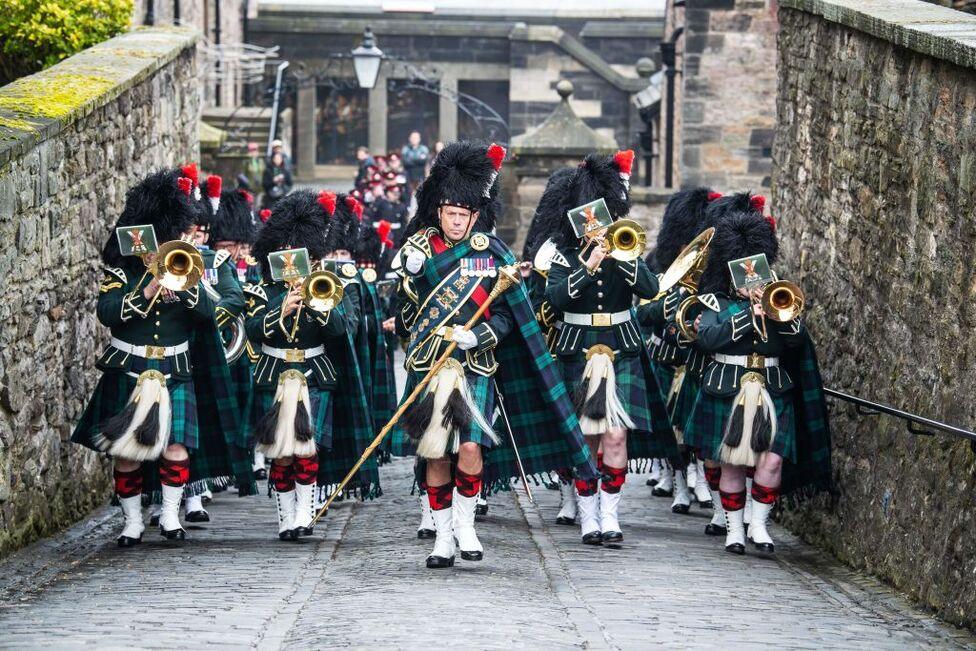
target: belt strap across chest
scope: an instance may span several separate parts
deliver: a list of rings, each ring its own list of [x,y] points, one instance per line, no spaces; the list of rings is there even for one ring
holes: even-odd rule
[[[775,367],[779,365],[779,361],[778,357],[765,357],[756,354],[744,355],[729,355],[716,353],[714,356],[715,361],[719,363],[734,365],[747,368],[764,368]]]
[[[133,345],[114,337],[112,337],[110,342],[112,346],[123,352],[142,358],[159,360],[186,352],[189,348],[188,341],[172,346],[142,345]]]
[[[631,320],[631,312],[630,309],[612,313],[575,313],[567,312],[563,313],[563,322],[574,325],[593,327],[608,327],[621,324]]]

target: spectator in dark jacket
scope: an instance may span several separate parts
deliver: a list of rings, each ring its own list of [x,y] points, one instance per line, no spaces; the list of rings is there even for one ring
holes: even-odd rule
[[[401,158],[411,190],[412,192],[423,180],[430,152],[427,146],[422,144],[421,139],[421,135],[417,130],[410,134],[408,144],[403,147],[401,153]]]
[[[264,208],[272,208],[277,201],[289,193],[293,185],[292,175],[285,162],[282,152],[274,152],[266,165],[262,180],[262,184],[264,191]]]

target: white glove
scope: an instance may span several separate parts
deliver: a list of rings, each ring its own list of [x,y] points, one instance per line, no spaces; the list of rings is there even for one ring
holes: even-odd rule
[[[405,262],[405,267],[410,274],[417,274],[421,269],[426,259],[423,253],[415,249],[411,249],[406,255]]]
[[[458,328],[453,330],[453,340],[457,342],[458,346],[462,351],[466,351],[477,346],[478,342],[477,336],[471,331]]]

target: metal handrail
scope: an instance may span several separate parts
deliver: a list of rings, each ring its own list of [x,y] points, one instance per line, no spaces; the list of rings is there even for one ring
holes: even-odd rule
[[[917,426],[935,429],[965,439],[976,445],[976,432],[904,411],[887,405],[877,403],[832,389],[824,388],[825,395],[841,399],[854,405],[858,414],[867,416],[874,415],[886,414],[906,421],[906,426],[910,433],[915,435],[934,436],[935,432],[925,430]]]

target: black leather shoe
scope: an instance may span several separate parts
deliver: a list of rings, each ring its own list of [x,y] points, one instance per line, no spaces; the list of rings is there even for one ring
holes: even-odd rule
[[[706,509],[713,509],[713,501],[711,500],[708,500],[704,501],[699,501],[698,504],[699,508]]]
[[[314,531],[314,526],[312,527],[298,527],[296,530],[298,537],[304,537],[313,535]]]
[[[208,512],[205,510],[199,510],[185,513],[185,521],[190,522],[197,523],[206,522],[210,522],[210,518]]]
[[[707,523],[704,530],[705,535],[712,536],[723,536],[727,534],[727,528],[711,523]]]
[[[253,473],[256,480],[266,480],[268,477],[268,471],[264,468],[260,468],[256,470]]]
[[[156,513],[151,515],[149,521],[149,525],[153,527],[158,526],[160,518],[160,514]]]
[[[733,543],[725,546],[725,550],[730,553],[738,555],[744,555],[745,551],[744,545],[740,543]]]
[[[186,536],[186,533],[184,529],[180,528],[172,530],[166,530],[160,527],[160,532],[163,537],[169,540],[184,540]]]
[[[576,518],[570,518],[563,516],[559,516],[561,517],[557,517],[556,522],[557,525],[567,525],[571,526],[576,524]]]
[[[294,541],[298,539],[299,535],[297,529],[291,529],[279,533],[279,539],[282,541]]]
[[[754,543],[756,551],[763,555],[774,555],[774,544],[770,543]]]
[[[455,557],[445,558],[431,555],[426,558],[426,567],[430,569],[438,569],[452,567],[454,567]]]
[[[483,552],[479,551],[465,551],[461,550],[460,553],[462,560],[471,561],[481,561],[483,558]]]
[[[117,542],[119,547],[131,547],[137,545],[141,543],[141,536],[138,538],[133,538],[125,536],[118,536]]]
[[[678,514],[688,514],[690,506],[683,504],[674,504],[671,508],[672,512]]]
[[[646,481],[646,485],[652,487],[656,486],[659,482],[659,480],[655,479],[647,479]]]
[[[602,537],[602,533],[599,531],[595,531],[589,533],[582,536],[582,543],[589,545],[601,545],[603,541]]]
[[[673,497],[673,490],[666,491],[659,487],[655,487],[652,491],[652,495],[656,497]]]
[[[475,509],[475,519],[479,522],[483,521],[483,518],[487,516],[489,508],[487,504],[476,504]]]
[[[432,539],[436,538],[436,531],[429,529],[418,529],[417,534],[418,539]]]
[[[619,543],[623,541],[623,536],[622,532],[618,531],[610,531],[608,532],[603,532],[601,535],[602,542],[605,544],[610,543]]]

